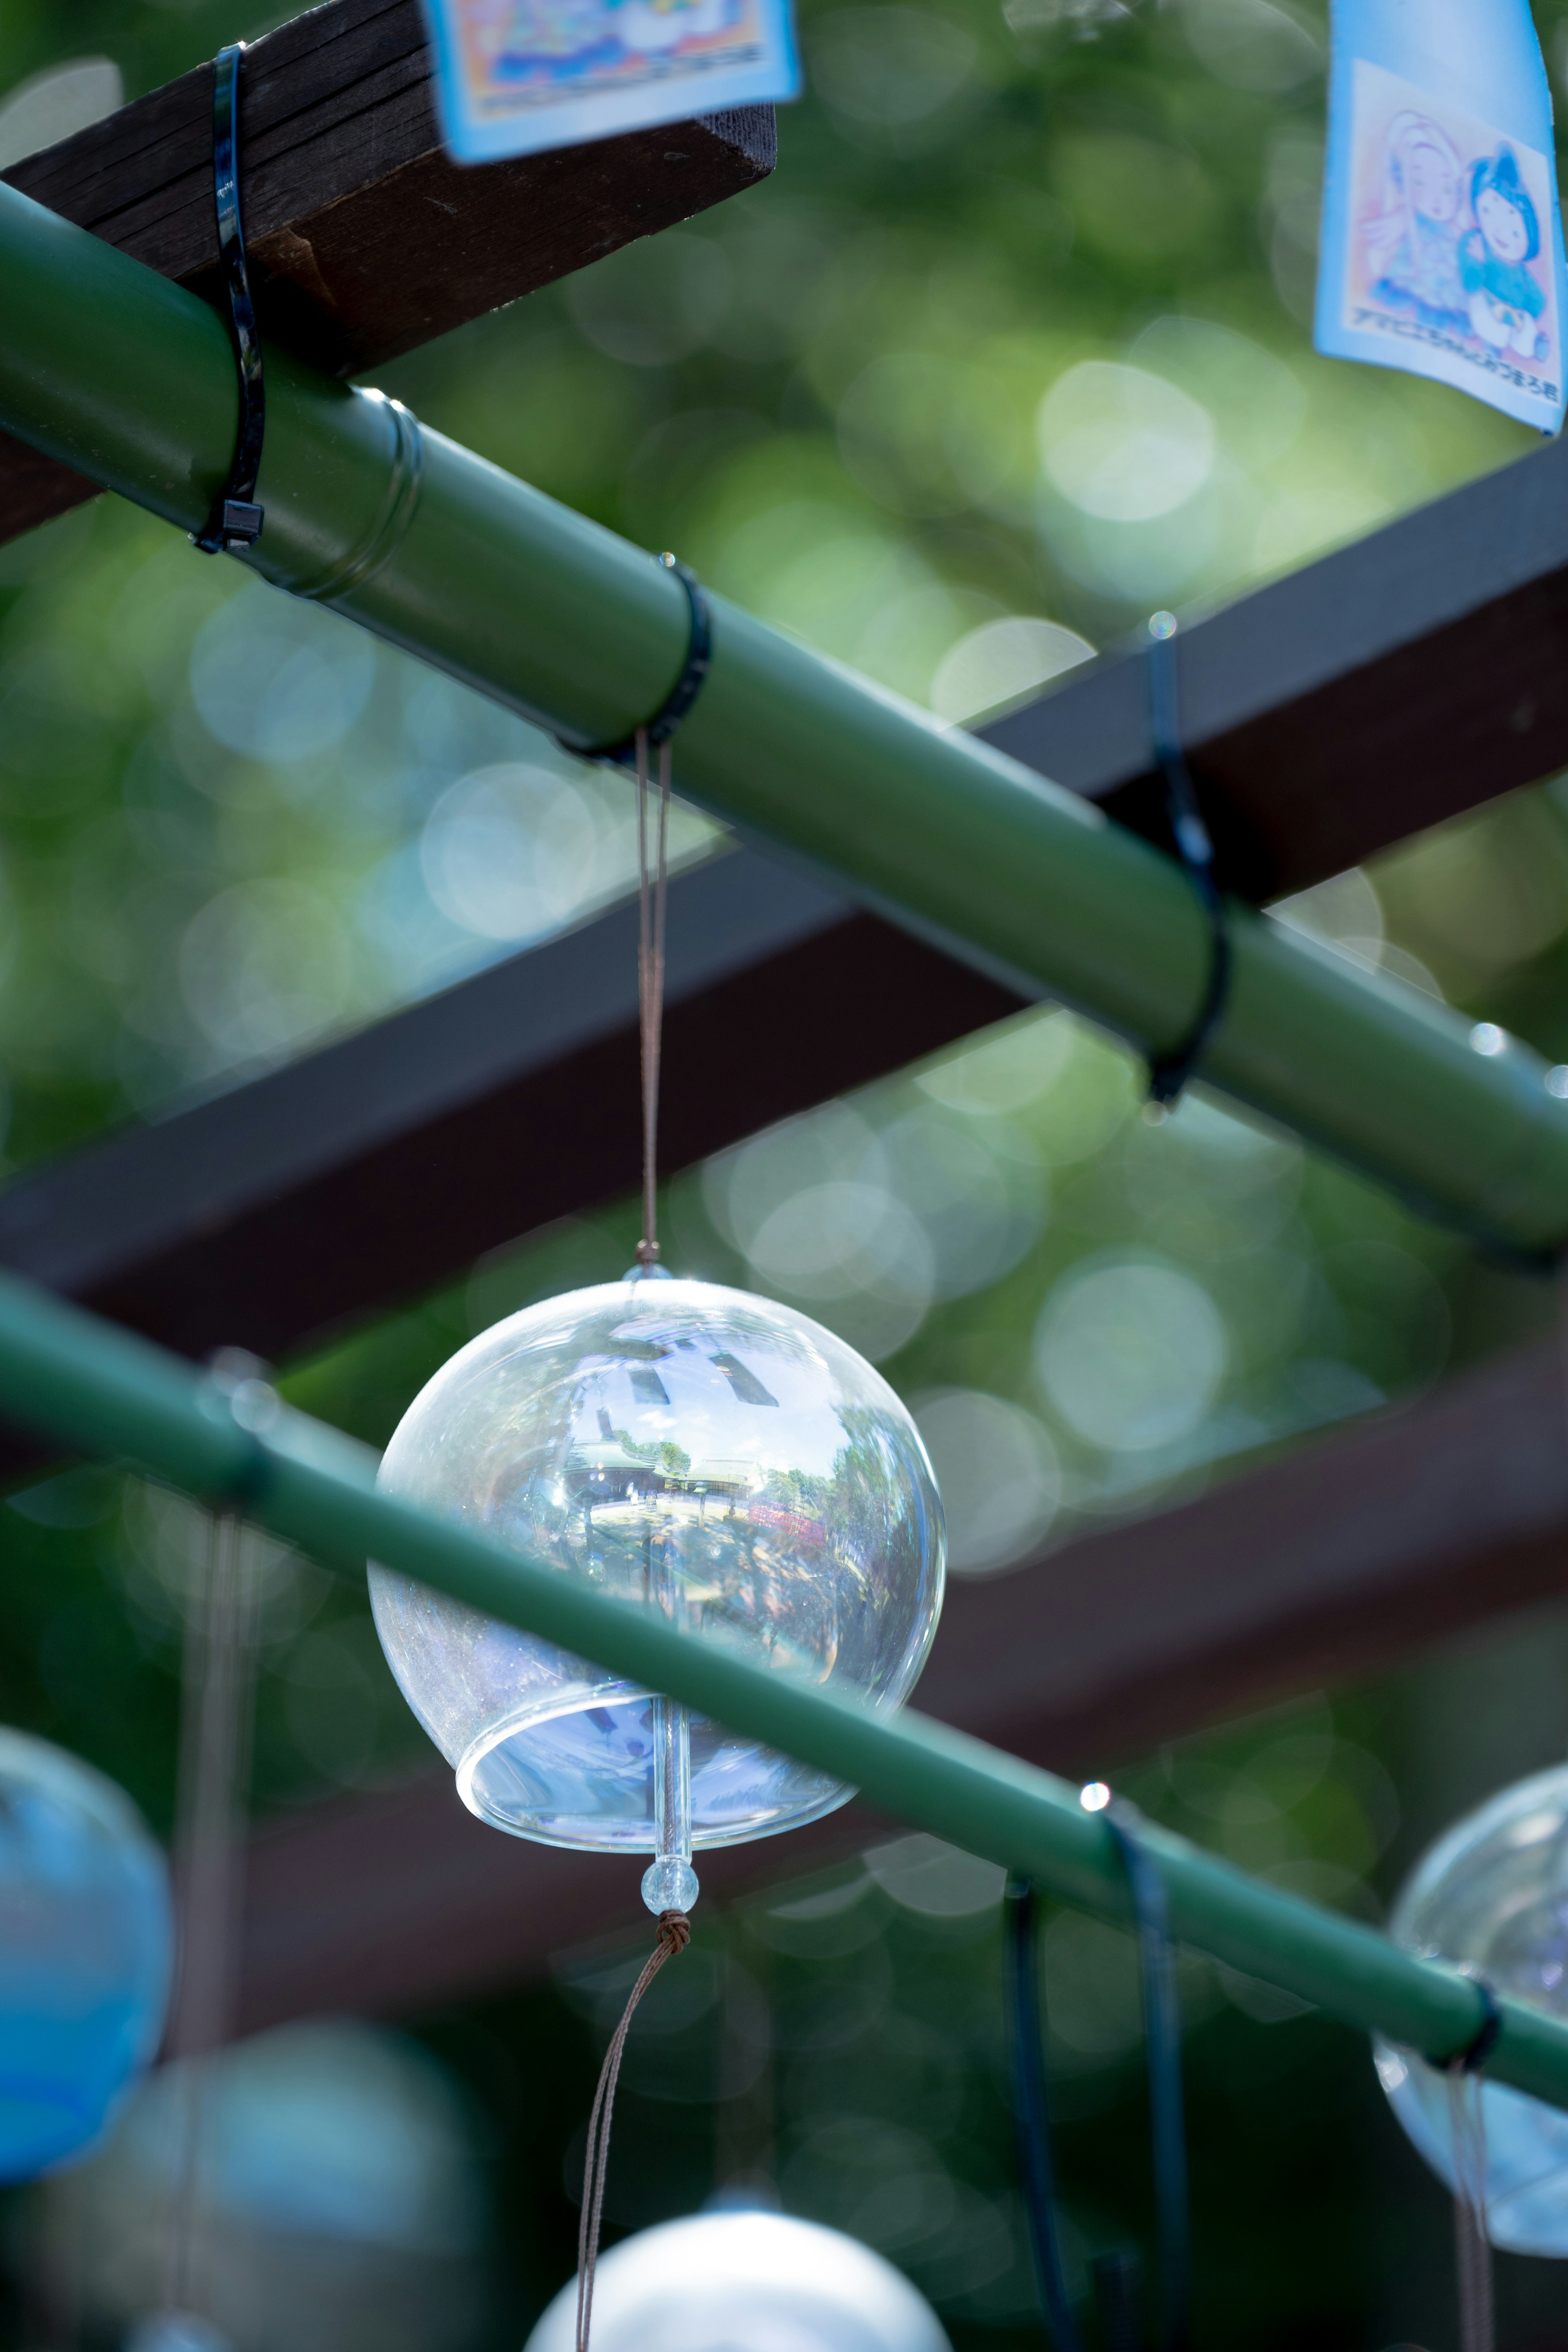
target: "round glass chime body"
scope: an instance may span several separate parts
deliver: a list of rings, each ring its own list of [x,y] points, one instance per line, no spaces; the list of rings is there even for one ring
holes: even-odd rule
[[[718,2210],[648,2229],[622,2242],[598,2261],[594,2291],[593,2328],[595,2352],[952,2352],[948,2338],[930,2305],[897,2269],[865,2245],[828,2227],[771,2211]],[[563,2288],[539,2320],[523,2352],[571,2352],[575,2340],[575,2283]]]
[[[1426,1853],[1401,1891],[1388,1923],[1394,1939],[1410,1950],[1461,1965],[1485,1979],[1496,1991],[1568,2020],[1568,1765],[1514,1784],[1459,1821]],[[1489,2235],[1501,2250],[1536,2255],[1568,2256],[1568,2115],[1502,2084],[1480,2084],[1487,2158],[1486,2196]],[[1456,2182],[1449,2082],[1421,2057],[1378,2040],[1373,2050],[1379,2076],[1395,2115],[1420,2154],[1451,2189]]]
[[[833,1335],[788,1307],[711,1284],[639,1276],[550,1299],[494,1326],[455,1356],[416,1399],[386,1449],[383,1486],[613,1595],[663,1611],[676,1624],[889,1708],[905,1697],[927,1654],[940,1606],[945,1551],[940,1500],[914,1422],[882,1377]],[[693,1899],[690,1849],[752,1840],[817,1818],[851,1793],[826,1775],[379,1566],[370,1579],[377,1631],[405,1697],[450,1762],[468,1809],[504,1831],[563,1846],[658,1853],[644,1894],[654,1909]]]
[[[0,2180],[26,2179],[88,2146],[102,2130],[120,2095],[155,2054],[167,2007],[174,1937],[165,1861],[128,1797],[110,1780],[55,1746],[15,1730],[0,1727]]]

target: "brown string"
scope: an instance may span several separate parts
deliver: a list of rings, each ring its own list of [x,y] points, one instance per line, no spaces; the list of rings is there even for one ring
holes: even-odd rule
[[[684,1949],[691,1936],[690,1922],[684,1913],[669,1909],[659,1915],[657,1944],[633,1987],[605,2057],[587,2129],[583,2200],[580,2218],[576,2338],[576,2352],[588,2352],[593,2299],[615,2093],[630,2022],[640,2000],[665,1962]]]
[[[638,980],[643,1116],[643,1234],[636,1253],[639,1265],[650,1268],[659,1257],[657,1232],[657,1141],[664,989],[668,814],[671,774],[671,746],[668,738],[658,744],[657,847],[651,876],[648,842],[648,812],[651,794],[647,728],[638,728],[636,737],[639,919]]]

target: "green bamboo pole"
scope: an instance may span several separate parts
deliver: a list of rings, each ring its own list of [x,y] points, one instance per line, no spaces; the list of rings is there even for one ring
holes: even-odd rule
[[[809,862],[898,920],[1085,1013],[1148,1053],[1179,1039],[1201,994],[1208,945],[1202,918],[1176,866],[1081,801],[719,601],[710,677],[677,744],[679,788],[729,823]],[[679,584],[635,549],[410,419],[378,395],[352,391],[269,353],[265,535],[247,564],[289,592],[323,601],[580,745],[616,739],[661,702],[684,655],[688,614]],[[1493,1055],[1473,1050],[1468,1023],[1403,985],[1373,977],[1238,906],[1231,1003],[1205,1065],[1215,1083],[1451,1220],[1512,1251],[1544,1256],[1568,1242],[1568,1105],[1546,1092],[1542,1061],[1515,1043]],[[203,522],[233,447],[237,397],[225,324],[195,297],[0,184],[0,425],[187,530]]]
[[[1052,1776],[910,1711],[889,1717],[674,1628],[660,1614],[626,1603],[375,1490],[374,1453],[256,1390],[231,1402],[182,1360],[7,1276],[0,1276],[0,1415],[79,1451],[122,1457],[212,1503],[226,1501],[353,1574],[367,1556],[742,1729],[860,1789],[876,1805],[1111,1917],[1127,1912],[1124,1877],[1104,1820],[1083,1811],[1072,1789]],[[1467,2049],[1483,2021],[1482,1997],[1458,1973],[1403,1952],[1376,1932],[1258,1881],[1153,1827],[1147,1839],[1165,1881],[1175,1932],[1190,1944],[1313,2003],[1344,2022],[1440,2057]],[[1504,2000],[1502,2033],[1488,2071],[1496,2079],[1568,2108],[1568,2024]]]

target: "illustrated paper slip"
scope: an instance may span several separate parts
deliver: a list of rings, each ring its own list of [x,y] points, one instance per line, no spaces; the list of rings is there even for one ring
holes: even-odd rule
[[[1527,0],[1334,0],[1329,135],[1314,341],[1324,352],[1439,379],[1549,433],[1563,422],[1563,318],[1568,293],[1554,167],[1550,90]]]
[[[474,163],[599,139],[616,133],[746,105],[786,100],[799,94],[800,74],[789,0],[424,0],[437,63],[437,102],[444,142],[455,159]]]

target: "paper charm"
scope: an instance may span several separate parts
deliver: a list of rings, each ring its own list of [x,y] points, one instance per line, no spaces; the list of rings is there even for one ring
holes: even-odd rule
[[[1551,92],[1527,0],[1334,0],[1327,166],[1314,341],[1324,352],[1428,376],[1458,388],[1547,433],[1562,425],[1565,265],[1554,168]]]
[[[790,0],[424,0],[437,65],[437,96],[444,142],[458,162],[478,163],[567,145],[742,106],[785,100],[799,95],[800,78]]]

